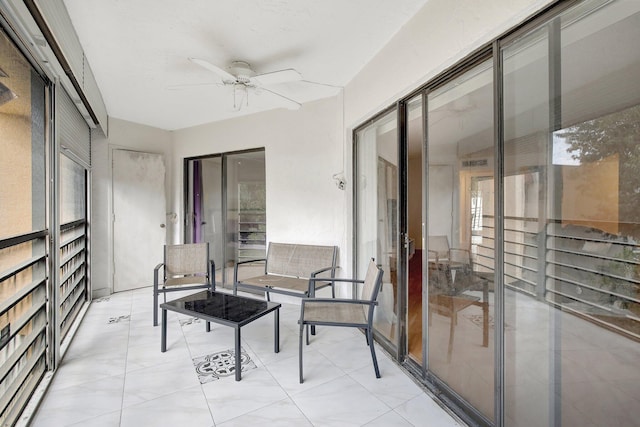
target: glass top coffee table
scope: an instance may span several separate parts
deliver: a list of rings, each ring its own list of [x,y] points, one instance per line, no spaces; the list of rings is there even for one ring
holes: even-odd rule
[[[274,312],[274,352],[279,353],[279,310],[281,304],[206,290],[201,292],[161,304],[162,314],[161,351],[166,352],[167,310],[173,311],[205,320],[207,333],[210,331],[210,322],[216,323],[234,328],[235,332],[235,381],[241,381],[241,350],[240,346],[241,338],[240,328],[269,313]]]

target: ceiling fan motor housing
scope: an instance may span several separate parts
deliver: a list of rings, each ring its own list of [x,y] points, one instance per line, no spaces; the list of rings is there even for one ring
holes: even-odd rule
[[[231,73],[236,76],[238,82],[244,84],[249,84],[251,81],[251,77],[255,76],[255,72],[251,69],[249,63],[242,61],[235,61],[230,65],[229,69]]]

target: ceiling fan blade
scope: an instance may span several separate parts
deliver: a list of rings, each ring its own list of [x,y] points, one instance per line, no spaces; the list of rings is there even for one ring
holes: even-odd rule
[[[260,86],[265,86],[302,80],[302,76],[299,72],[294,69],[285,69],[281,70],[257,75],[251,78],[251,82],[257,82]]]
[[[196,58],[189,58],[190,61],[216,74],[226,83],[232,83],[236,81],[236,77],[224,70],[216,66],[205,60],[200,59]]]
[[[263,87],[263,88],[259,89],[261,90],[275,96],[276,97],[283,103],[286,108],[292,110],[296,110],[300,108],[301,104],[285,96],[268,89]]]
[[[181,90],[197,88],[203,88],[215,86],[221,86],[225,85],[221,82],[217,83],[203,83],[185,84],[171,85],[165,86],[165,90],[173,90],[177,91]]]

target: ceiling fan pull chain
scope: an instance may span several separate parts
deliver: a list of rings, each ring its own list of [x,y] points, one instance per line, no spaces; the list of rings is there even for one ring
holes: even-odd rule
[[[236,100],[236,85],[234,85],[233,88],[233,94],[234,106],[234,110],[238,110],[238,108]]]

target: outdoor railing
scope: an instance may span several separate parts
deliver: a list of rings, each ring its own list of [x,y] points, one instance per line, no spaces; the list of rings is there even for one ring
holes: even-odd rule
[[[13,425],[46,371],[47,329],[47,255],[46,246],[48,231],[43,230],[0,240],[0,425]]]
[[[61,340],[65,339],[73,322],[83,305],[88,299],[86,258],[86,222],[81,220],[61,225],[60,263],[59,312]]]
[[[542,228],[536,218],[505,217],[504,244],[504,283],[507,288],[521,292],[555,305],[564,310],[588,319],[604,327],[620,332],[634,339],[640,339],[640,247],[634,238],[610,234],[598,229],[570,224],[563,224],[559,221],[549,222]],[[494,243],[493,217],[486,214],[483,218],[480,243],[475,245],[475,269],[493,270],[494,262],[492,258]]]

